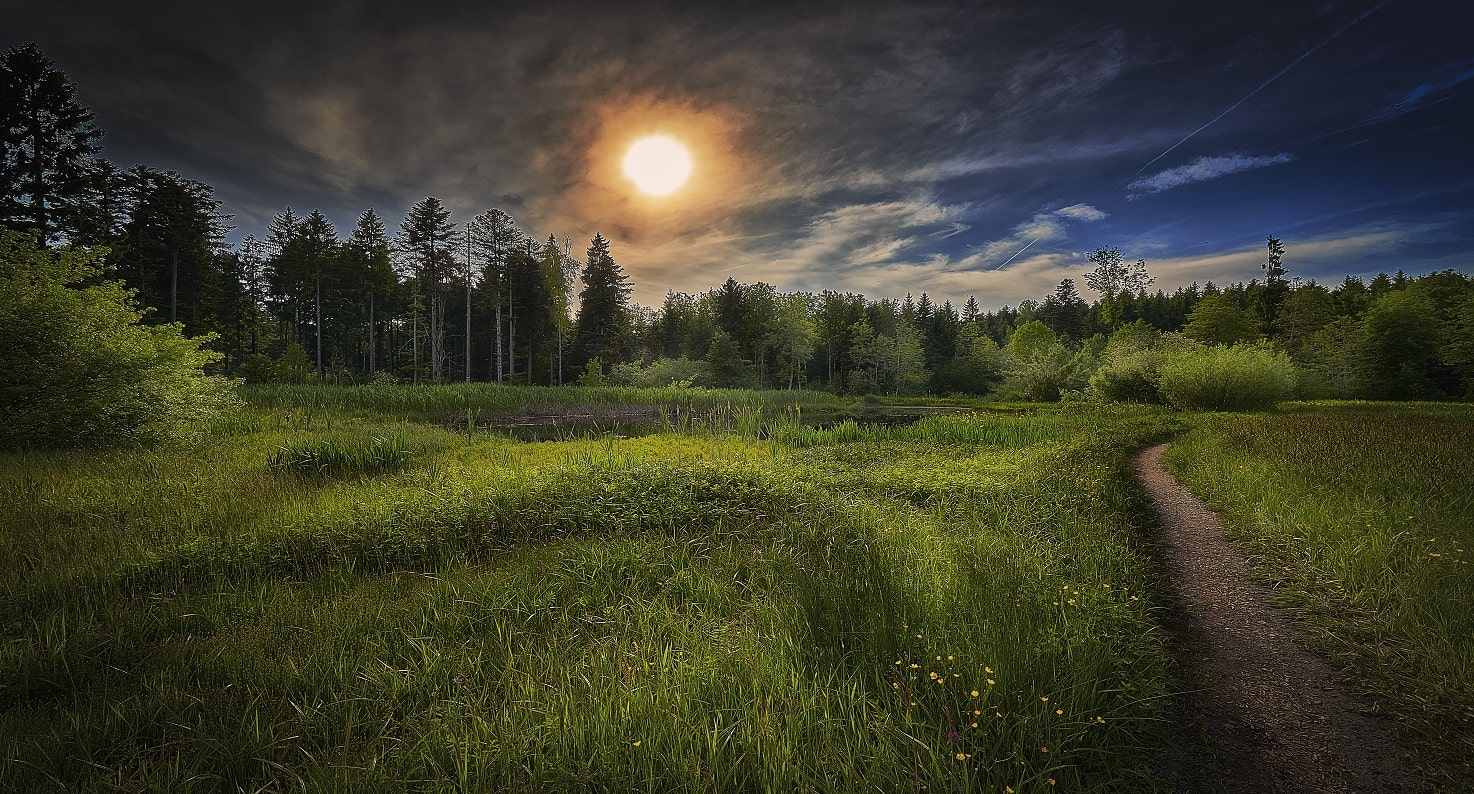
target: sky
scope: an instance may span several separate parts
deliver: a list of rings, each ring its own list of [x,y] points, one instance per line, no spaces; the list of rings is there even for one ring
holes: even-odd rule
[[[33,41],[71,78],[104,131],[105,156],[123,168],[140,162],[208,183],[233,217],[230,241],[264,230],[282,208],[322,211],[346,238],[360,212],[372,207],[393,230],[414,202],[435,195],[461,220],[498,207],[539,240],[554,234],[580,252],[599,231],[635,285],[635,301],[657,307],[668,290],[702,293],[730,277],[790,291],[851,290],[874,299],[924,293],[959,305],[972,295],[985,310],[1043,297],[1071,277],[1084,295],[1089,251],[1109,246],[1145,263],[1160,289],[1261,278],[1267,235],[1283,240],[1289,276],[1334,285],[1347,275],[1474,268],[1474,4],[1444,0],[889,2],[820,3],[465,2],[346,0],[246,4],[0,0],[0,48]],[[648,134],[666,134],[689,149],[693,172],[681,188],[662,198],[641,193],[620,168],[627,147]]]

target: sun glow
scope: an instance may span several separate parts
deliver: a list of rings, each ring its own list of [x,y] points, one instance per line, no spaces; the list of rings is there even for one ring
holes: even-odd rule
[[[652,136],[640,139],[631,146],[624,159],[624,173],[645,193],[656,196],[668,195],[682,186],[692,171],[692,161],[685,147],[671,138],[664,136]]]

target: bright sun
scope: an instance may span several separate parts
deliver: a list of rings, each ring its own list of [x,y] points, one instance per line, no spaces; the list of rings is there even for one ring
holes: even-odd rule
[[[657,196],[663,196],[672,193],[686,181],[692,169],[691,159],[687,151],[680,143],[666,136],[651,136],[636,141],[630,148],[624,159],[624,172],[645,193]]]

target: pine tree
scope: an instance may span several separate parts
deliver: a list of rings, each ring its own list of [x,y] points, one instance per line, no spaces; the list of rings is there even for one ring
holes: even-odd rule
[[[459,242],[455,225],[449,221],[450,213],[436,197],[427,197],[414,205],[402,223],[396,241],[396,247],[408,271],[412,273],[418,290],[428,302],[431,376],[433,383],[442,383],[444,360],[444,316],[446,289],[455,267],[455,252]]]
[[[339,251],[339,243],[336,231],[330,221],[317,210],[313,210],[302,224],[299,243],[302,247],[303,276],[310,281],[315,331],[315,354],[316,374],[319,381],[323,380],[325,365],[322,348],[324,327],[323,300],[324,282],[337,262]]]
[[[302,219],[289,206],[275,216],[269,226],[265,243],[268,253],[266,269],[272,304],[277,314],[281,336],[278,342],[282,348],[286,348],[289,340],[300,343],[300,323],[302,307],[299,302],[299,273],[301,269],[298,263],[300,248],[296,242],[301,233]]]
[[[114,262],[131,286],[139,291],[140,303],[164,311],[167,322],[184,320],[190,333],[206,331],[202,310],[208,309],[217,269],[214,254],[220,250],[225,231],[225,217],[218,214],[219,204],[208,185],[184,178],[173,172],[160,172],[140,166],[128,171],[130,215],[115,246]],[[181,318],[181,306],[190,307],[189,317]]]
[[[628,297],[632,289],[623,271],[611,256],[608,240],[597,232],[587,251],[581,278],[584,285],[579,296],[580,303],[577,321],[577,342],[580,360],[598,359],[606,366],[616,363],[622,358],[630,327]]]
[[[1283,264],[1285,249],[1280,240],[1272,236],[1267,236],[1267,259],[1260,267],[1265,271],[1266,281],[1263,289],[1262,306],[1261,311],[1266,322],[1273,323],[1277,316],[1279,307],[1288,293],[1289,285],[1286,277],[1287,271]]]
[[[386,312],[397,282],[391,263],[389,242],[385,226],[374,210],[370,209],[361,214],[350,237],[343,247],[342,256],[343,276],[355,288],[357,297],[365,311],[366,348],[364,365],[367,372],[376,372],[379,363],[378,350],[382,342],[380,330],[381,312]]]
[[[43,244],[77,235],[81,212],[88,195],[90,167],[98,150],[97,142],[103,133],[94,126],[92,111],[76,101],[74,84],[32,43],[7,50],[0,58],[0,172],[0,225],[38,235]]]
[[[504,378],[504,355],[506,350],[503,339],[503,311],[510,297],[507,263],[511,252],[523,245],[524,235],[517,227],[510,215],[498,209],[490,209],[479,214],[467,224],[470,254],[474,268],[479,272],[482,289],[492,295],[494,323],[493,358],[491,364],[495,381],[501,383]]]

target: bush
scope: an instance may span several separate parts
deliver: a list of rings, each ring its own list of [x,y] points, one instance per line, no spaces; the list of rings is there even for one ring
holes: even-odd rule
[[[24,235],[0,230],[0,390],[0,445],[27,448],[107,445],[158,438],[178,433],[188,424],[214,415],[234,399],[234,382],[204,375],[203,368],[221,356],[200,346],[213,337],[185,338],[179,325],[144,326],[131,294],[120,282],[104,280],[104,268],[93,251],[67,248],[49,252]]]
[[[609,379],[610,385],[644,388],[663,388],[670,387],[685,388],[707,386],[709,380],[705,362],[682,357],[675,358],[659,358],[643,368],[637,363],[618,364],[610,369]]]
[[[1221,410],[1249,410],[1267,408],[1290,395],[1296,386],[1296,373],[1293,365],[1286,354],[1265,343],[1243,343],[1229,347],[1212,346],[1169,353],[1160,366],[1159,390],[1166,402],[1180,409]]]
[[[1005,398],[1041,402],[1055,402],[1060,400],[1062,392],[1081,388],[1085,385],[1099,355],[1099,340],[1093,340],[1078,351],[1072,352],[1063,345],[1053,331],[1039,321],[1029,321],[1015,330],[1004,350],[1006,362],[1006,376],[1000,390]]]
[[[1111,402],[1132,402],[1158,404],[1164,402],[1160,390],[1160,368],[1169,352],[1200,348],[1198,344],[1180,334],[1162,332],[1140,319],[1120,328],[1112,335],[1101,356],[1101,366],[1089,379],[1089,395],[1096,399]]]
[[[1112,402],[1162,403],[1159,387],[1160,367],[1166,356],[1157,350],[1138,350],[1112,357],[1103,364],[1090,379],[1089,388],[1092,395],[1099,399]]]

